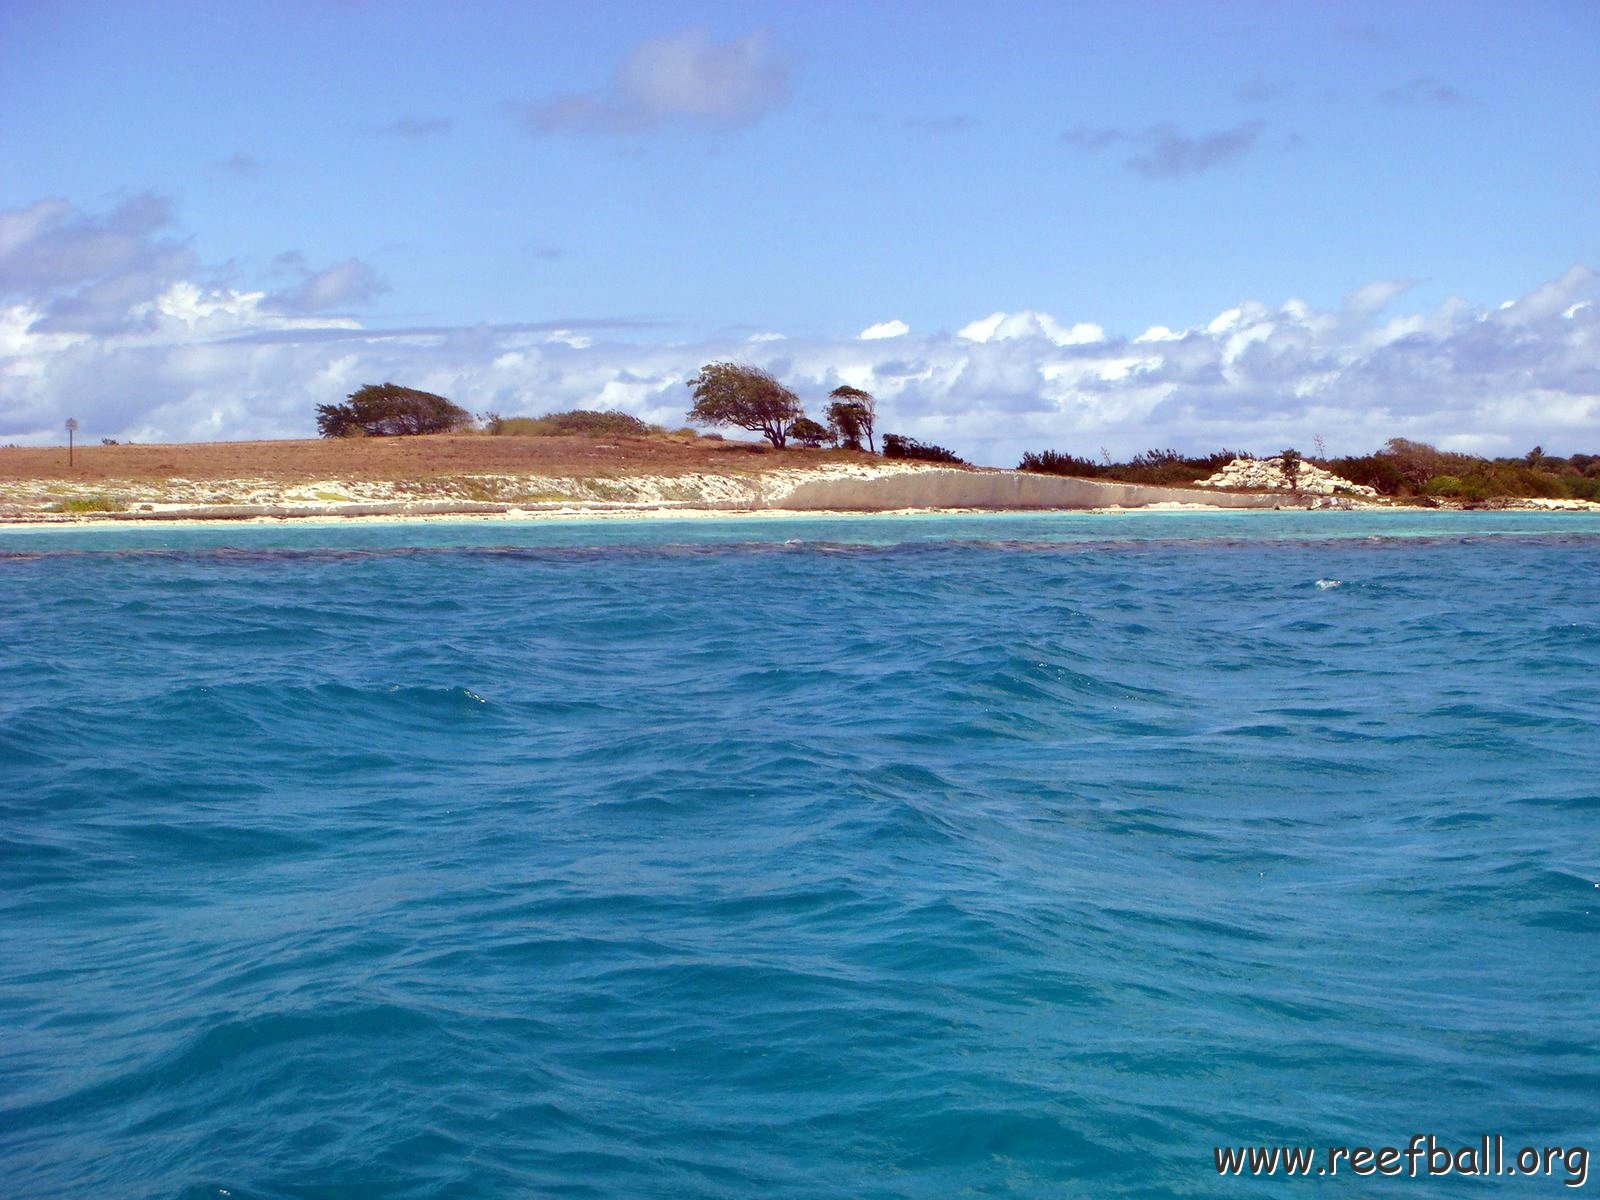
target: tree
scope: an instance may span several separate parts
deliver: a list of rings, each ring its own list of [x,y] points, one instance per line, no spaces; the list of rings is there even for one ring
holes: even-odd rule
[[[472,419],[468,411],[441,396],[389,383],[366,385],[349,395],[347,404],[318,405],[317,425],[320,435],[329,438],[358,435],[393,436],[446,432],[468,426]]]
[[[1303,461],[1302,456],[1298,450],[1291,448],[1282,451],[1279,457],[1283,476],[1288,486],[1291,491],[1298,491],[1298,482],[1300,469]]]
[[[817,422],[807,417],[798,417],[789,428],[789,436],[802,446],[809,448],[816,448],[835,438],[835,434]]]
[[[829,394],[832,402],[827,409],[829,424],[839,441],[848,448],[859,450],[861,438],[865,436],[872,452],[876,452],[874,437],[875,399],[870,393],[848,385],[840,385]]]
[[[764,370],[749,365],[719,361],[702,367],[698,375],[686,383],[696,398],[687,418],[694,424],[737,427],[762,434],[776,448],[783,449],[793,423],[805,415],[797,396]]]

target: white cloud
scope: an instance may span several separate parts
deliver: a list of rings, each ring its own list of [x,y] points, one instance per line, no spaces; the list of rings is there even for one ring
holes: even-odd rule
[[[1413,286],[1413,281],[1396,279],[1373,281],[1353,291],[1346,300],[1345,307],[1351,313],[1362,316],[1370,315],[1382,309]]]
[[[1537,442],[1553,452],[1600,449],[1600,311],[1595,273],[1577,266],[1499,309],[1452,299],[1428,309],[1395,312],[1396,283],[1376,280],[1335,310],[1247,299],[1191,329],[1152,324],[1136,336],[1109,334],[1097,324],[1033,310],[991,312],[951,332],[913,333],[900,322],[885,322],[858,335],[780,338],[740,333],[666,345],[646,340],[616,323],[566,321],[516,327],[366,329],[356,318],[277,308],[268,289],[217,286],[196,269],[174,279],[145,267],[168,243],[149,215],[91,218],[51,203],[0,215],[0,263],[16,264],[0,314],[0,441],[52,441],[69,413],[82,420],[85,435],[152,440],[311,435],[316,405],[338,399],[362,383],[392,379],[449,396],[473,411],[528,412],[606,405],[676,427],[689,404],[684,382],[705,362],[737,357],[772,370],[814,408],[840,383],[863,388],[879,397],[880,428],[946,444],[977,461],[1011,465],[1025,449],[1131,453],[1156,443],[1195,450],[1305,446],[1319,433],[1334,452],[1371,450],[1393,435],[1519,454]],[[96,296],[98,325],[51,320],[62,297],[110,281]],[[338,278],[291,262],[305,279]],[[40,248],[55,238],[59,259]]]
[[[1086,344],[1105,340],[1104,330],[1097,324],[1082,322],[1066,326],[1057,321],[1051,314],[1025,310],[1014,314],[996,312],[963,326],[956,335],[962,339],[980,343],[1032,338],[1042,338],[1058,346]]]
[[[512,106],[528,131],[540,135],[562,132],[613,135],[636,135],[674,126],[730,128],[752,123],[785,101],[788,94],[787,68],[775,52],[768,34],[759,31],[727,42],[714,42],[705,31],[691,30],[644,41],[619,65],[609,85],[595,91],[558,95],[540,103]]]
[[[884,340],[902,337],[910,332],[910,327],[904,322],[897,319],[876,323],[861,331],[858,336],[862,340]]]

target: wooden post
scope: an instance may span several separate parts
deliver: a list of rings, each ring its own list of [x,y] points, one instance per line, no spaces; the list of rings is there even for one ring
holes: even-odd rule
[[[74,436],[78,426],[77,419],[69,417],[65,422],[65,426],[69,436],[69,467],[72,467],[74,463]]]

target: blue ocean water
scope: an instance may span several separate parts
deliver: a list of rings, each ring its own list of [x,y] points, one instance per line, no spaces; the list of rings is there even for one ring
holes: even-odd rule
[[[10,1197],[834,1197],[1282,1195],[1314,1184],[1218,1178],[1216,1144],[1399,1145],[1417,1131],[1462,1145],[1499,1132],[1509,1145],[1600,1145],[1600,519],[1566,514],[1141,514],[0,531],[0,1193]],[[1481,1181],[1354,1179],[1362,1194],[1482,1194]],[[1565,1193],[1559,1175],[1488,1183],[1498,1193]]]

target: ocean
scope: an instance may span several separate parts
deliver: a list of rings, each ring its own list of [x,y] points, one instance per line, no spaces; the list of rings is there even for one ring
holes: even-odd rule
[[[1318,1184],[1219,1175],[1219,1146],[1404,1146],[1409,1139],[1600,1150],[1600,517],[1578,513],[1169,513],[0,530],[0,1194],[22,1198],[1237,1196],[1301,1194]],[[1337,1177],[1364,1195],[1567,1194],[1571,1170],[1542,1177]]]

